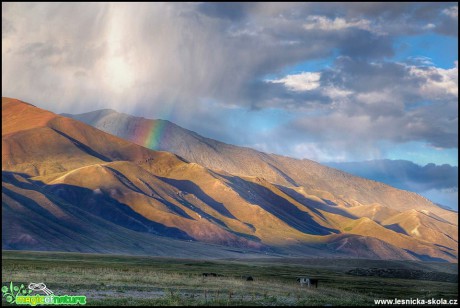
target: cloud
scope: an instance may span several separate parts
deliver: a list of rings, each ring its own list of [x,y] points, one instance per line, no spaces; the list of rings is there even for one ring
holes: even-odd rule
[[[307,3],[248,3],[201,3],[173,4],[143,3],[137,4],[115,3],[70,4],[48,3],[31,4],[23,3],[9,3],[2,6],[2,35],[2,58],[7,59],[2,70],[4,95],[14,96],[33,101],[43,101],[57,111],[73,111],[63,107],[69,106],[79,112],[101,107],[110,107],[129,112],[142,108],[148,113],[167,104],[192,109],[204,99],[214,99],[227,104],[253,108],[255,99],[246,94],[257,93],[261,80],[268,74],[277,75],[288,66],[304,61],[332,56],[336,50],[344,55],[369,59],[380,59],[393,55],[391,35],[379,35],[375,29],[383,29],[392,21],[411,16],[411,5],[393,6],[378,4],[384,18],[373,18],[378,10],[371,6],[354,4],[350,6]],[[284,93],[280,93],[281,97],[267,100],[267,105],[272,107],[275,100],[282,101]],[[312,31],[304,28],[318,27],[335,31]],[[87,74],[75,82],[76,71]],[[437,5],[436,10],[448,9],[446,5]],[[259,109],[265,103],[257,101]],[[255,89],[247,89],[248,85],[253,85]],[[387,34],[393,31],[384,29]]]
[[[332,31],[343,30],[349,28],[356,28],[371,31],[371,21],[364,19],[356,19],[346,20],[345,18],[337,17],[333,19],[328,18],[324,16],[307,16],[307,22],[302,26],[307,30],[313,30]]]
[[[258,4],[254,3],[225,2],[218,3],[214,2],[205,2],[199,4],[197,9],[202,13],[208,16],[232,20],[240,20],[246,17],[252,8],[253,8]]]
[[[274,83],[280,83],[285,85],[289,90],[301,92],[305,91],[314,90],[320,86],[320,81],[321,74],[316,72],[302,72],[304,73],[289,75],[281,79],[269,80],[269,82]]]
[[[410,56],[406,61],[406,63],[416,66],[435,66],[435,64],[433,63],[431,58],[424,56]]]
[[[412,66],[409,67],[409,71],[412,77],[421,79],[425,82],[420,88],[423,96],[430,99],[435,99],[451,95],[452,96],[458,96],[458,61],[455,62],[455,67],[448,69],[437,68],[433,66],[420,67]]]
[[[328,24],[332,24],[335,19],[345,18],[345,22],[341,20],[339,24],[348,24],[352,26],[353,22],[358,22],[358,26],[365,29],[368,20],[370,24],[371,31],[392,36],[397,35],[411,35],[423,33],[425,31],[432,31],[456,37],[458,34],[458,6],[450,3],[386,3],[382,2],[378,3],[347,3],[311,4],[308,8],[310,14],[328,18]]]
[[[363,177],[372,179],[386,183],[402,189],[418,192],[423,192],[434,189],[449,189],[458,188],[458,168],[447,164],[441,165],[436,165],[431,163],[424,166],[421,166],[409,161],[403,160],[371,160],[373,161],[332,163],[325,163],[332,167]]]
[[[443,10],[442,9],[442,13],[448,16],[453,19],[458,19],[458,6],[453,6],[448,8],[447,8]]]
[[[7,19],[3,17],[2,18],[2,39],[5,38],[16,31],[14,27],[11,22]]]
[[[455,5],[450,7],[446,8],[441,11],[442,13],[440,17],[438,22],[435,27],[435,31],[444,34],[458,37],[458,5]],[[442,18],[446,16],[449,18]]]
[[[310,78],[293,78],[292,74],[276,81],[282,82],[288,91],[299,91],[303,85],[305,90],[315,90],[318,103],[310,102],[310,109],[324,110],[322,113],[299,113],[297,117],[285,125],[285,135],[300,142],[304,137],[304,132],[308,132],[311,140],[320,143],[328,142],[333,143],[336,150],[353,152],[353,148],[368,146],[369,148],[378,147],[377,143],[384,140],[399,143],[414,141],[421,141],[440,148],[458,148],[458,103],[458,65],[449,69],[438,68],[433,66],[416,66],[404,63],[378,62],[370,63],[342,56],[331,68],[314,74],[322,77],[317,79],[312,87]],[[312,76],[300,74],[293,76]],[[341,150],[338,146],[345,146]]]
[[[448,206],[454,209],[458,209],[458,168],[447,164],[441,165],[436,165],[431,163],[424,166],[417,165],[412,162],[404,160],[371,160],[373,161],[351,162],[330,162],[325,164],[331,167],[362,177],[385,183],[394,187],[402,189],[416,192],[439,204]]]

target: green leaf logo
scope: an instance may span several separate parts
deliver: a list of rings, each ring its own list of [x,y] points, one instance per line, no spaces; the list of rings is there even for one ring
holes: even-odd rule
[[[22,284],[19,286],[15,286],[11,281],[8,288],[8,286],[2,286],[1,290],[2,292],[2,297],[4,297],[8,303],[12,304],[16,302],[16,297],[22,295],[26,295],[30,294],[33,290],[29,290]]]

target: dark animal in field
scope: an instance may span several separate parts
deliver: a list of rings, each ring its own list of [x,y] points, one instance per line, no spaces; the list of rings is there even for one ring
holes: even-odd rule
[[[296,279],[298,280],[296,281],[300,282],[301,287],[302,286],[307,285],[308,288],[315,286],[316,289],[318,286],[318,279],[314,279],[306,277],[300,277]]]
[[[251,276],[241,276],[241,278],[247,281],[254,281],[254,278]]]
[[[318,279],[310,279],[310,285],[314,285],[316,289],[318,286]]]
[[[221,277],[224,276],[216,273],[215,273],[202,273],[202,276],[205,277]]]

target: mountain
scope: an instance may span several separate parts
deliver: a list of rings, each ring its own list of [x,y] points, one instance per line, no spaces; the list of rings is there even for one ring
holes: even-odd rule
[[[457,223],[457,215],[438,206],[422,196],[394,188],[375,181],[371,181],[328,167],[307,159],[301,160],[273,154],[268,154],[251,149],[227,144],[201,136],[196,133],[180,127],[168,121],[147,119],[116,112],[112,110],[107,109],[77,115],[63,114],[65,116],[78,120],[109,133],[153,149],[174,153],[187,160],[217,171],[221,170],[236,175],[262,177],[272,183],[289,187],[302,187],[307,194],[315,195],[325,202],[342,206],[348,208],[358,205],[368,205],[377,204],[400,211],[413,209],[428,210],[452,223]]]
[[[390,259],[434,260],[456,262],[458,235],[457,214],[438,207],[420,196],[350,175],[307,160],[296,160],[223,144],[200,136],[167,122],[160,123],[164,132],[170,134],[169,144],[181,143],[182,149],[204,162],[193,161],[190,157],[150,149],[113,135],[71,118],[61,116],[15,99],[2,98],[2,249],[75,251],[201,257],[252,257],[260,255],[291,256],[352,257]],[[111,111],[99,111],[96,115],[117,114]],[[129,117],[152,124],[149,120]],[[135,125],[130,128],[140,134]]]
[[[192,257],[211,258],[237,257],[241,254],[233,249],[216,245],[205,244],[156,235],[152,232],[138,232],[142,225],[131,217],[130,226],[126,227],[118,223],[80,207],[75,203],[69,203],[48,192],[45,187],[39,185],[34,181],[17,173],[9,172],[2,172],[2,249],[25,250],[90,252],[105,253],[168,256],[172,255],[185,258]],[[248,257],[260,255],[257,251],[248,251]]]

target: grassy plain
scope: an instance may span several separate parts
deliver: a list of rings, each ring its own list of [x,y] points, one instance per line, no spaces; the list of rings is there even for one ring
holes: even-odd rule
[[[88,305],[242,305],[374,305],[374,299],[412,298],[429,299],[458,299],[458,282],[450,282],[362,276],[354,276],[347,273],[350,269],[361,268],[401,268],[458,274],[458,264],[399,261],[308,259],[289,258],[201,260],[129,256],[68,253],[2,251],[2,286],[11,281],[20,283],[43,282],[57,295],[86,295]],[[307,276],[320,279],[318,289],[309,289],[300,286],[296,281],[296,276]],[[202,277],[202,272],[211,272],[223,275],[222,277]],[[241,276],[252,276],[255,281],[247,281]]]

